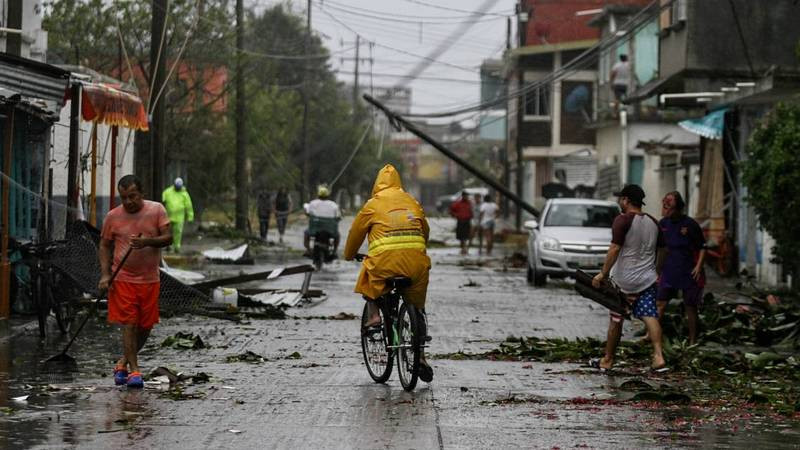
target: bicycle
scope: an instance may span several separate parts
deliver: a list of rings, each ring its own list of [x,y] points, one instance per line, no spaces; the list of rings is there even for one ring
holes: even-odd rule
[[[19,252],[22,256],[21,260],[29,269],[29,276],[27,281],[17,277],[22,291],[32,300],[36,309],[40,336],[42,338],[46,337],[47,318],[52,310],[61,334],[66,334],[74,318],[75,309],[70,298],[71,288],[68,284],[68,279],[49,262],[49,258],[53,251],[63,245],[65,241],[40,242],[39,243],[29,242],[22,243],[12,242],[11,249]]]
[[[381,317],[381,323],[370,327],[364,327],[371,316],[366,303],[362,312],[361,329],[362,352],[369,375],[377,383],[385,383],[391,375],[395,359],[397,363],[399,379],[404,390],[411,392],[417,384],[423,352],[431,338],[427,334],[427,323],[425,314],[410,303],[405,301],[403,290],[411,285],[411,278],[399,276],[386,279],[388,292],[375,300]],[[357,254],[356,261],[362,261],[365,255]]]

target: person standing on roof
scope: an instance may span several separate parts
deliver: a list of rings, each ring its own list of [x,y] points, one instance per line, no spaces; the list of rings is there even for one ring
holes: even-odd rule
[[[194,213],[191,199],[187,190],[184,186],[184,182],[181,177],[177,177],[174,181],[173,185],[164,190],[162,194],[162,201],[169,217],[173,239],[171,249],[174,253],[179,253],[181,248],[182,235],[185,221],[194,222]]]
[[[626,54],[619,55],[619,61],[611,68],[610,79],[615,100],[614,106],[615,112],[619,112],[619,104],[627,97],[627,93],[631,80],[631,67]]]
[[[414,198],[403,190],[400,175],[392,165],[387,164],[379,172],[374,184],[372,195],[356,216],[349,232],[344,251],[344,257],[347,261],[354,259],[366,236],[369,243],[368,255],[364,258],[361,271],[354,292],[362,294],[367,302],[370,317],[365,325],[366,329],[379,324],[381,319],[374,301],[386,292],[386,279],[399,276],[411,278],[411,285],[403,291],[404,298],[424,313],[431,262],[425,251],[429,235],[429,226],[422,208]],[[426,382],[431,382],[434,373],[422,354],[419,378]]]

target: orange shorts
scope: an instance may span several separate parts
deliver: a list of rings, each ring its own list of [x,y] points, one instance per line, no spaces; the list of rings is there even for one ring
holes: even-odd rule
[[[151,329],[159,320],[159,307],[158,302],[160,290],[160,283],[133,283],[121,281],[114,281],[109,291],[108,300],[108,322],[125,325],[135,324],[141,329]]]

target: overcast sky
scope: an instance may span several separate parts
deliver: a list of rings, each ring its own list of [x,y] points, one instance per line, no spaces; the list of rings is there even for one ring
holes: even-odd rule
[[[451,44],[419,77],[408,84],[412,89],[412,112],[423,113],[445,110],[479,101],[479,66],[484,59],[501,57],[506,44],[506,17],[513,13],[516,0],[496,0],[483,15],[476,17],[469,14],[486,4],[488,0],[313,0],[312,27],[334,54],[331,60],[333,67],[339,71],[339,79],[350,84],[353,80],[356,31],[362,38],[359,58],[373,58],[373,64],[362,60],[359,79],[359,85],[391,86],[403,81],[416,65],[442,44]],[[306,13],[306,0],[295,0],[292,5],[296,13]],[[449,36],[468,22],[474,22],[468,30],[454,39]],[[261,5],[277,2],[255,0]]]

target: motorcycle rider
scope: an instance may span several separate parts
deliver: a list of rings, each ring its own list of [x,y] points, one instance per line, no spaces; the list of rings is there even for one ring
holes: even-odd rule
[[[414,198],[403,190],[400,176],[392,165],[388,164],[380,170],[373,187],[372,196],[364,205],[354,220],[348,236],[343,256],[348,261],[354,259],[366,236],[369,243],[368,255],[364,258],[361,271],[354,291],[362,294],[367,302],[370,318],[364,326],[369,327],[380,323],[380,314],[374,301],[386,292],[385,279],[401,275],[411,279],[411,285],[403,291],[405,299],[424,313],[431,262],[425,251],[429,235],[429,226],[422,208]],[[420,379],[426,382],[432,381],[433,371],[421,354]]]
[[[329,199],[329,190],[325,185],[320,185],[317,192],[318,198],[313,200],[304,206],[306,213],[309,217],[309,226],[304,233],[304,244],[306,251],[305,256],[310,257],[312,253],[310,246],[310,237],[318,231],[324,230],[332,234],[334,239],[334,244],[333,255],[335,256],[337,252],[340,239],[340,235],[338,229],[338,222],[341,218],[341,213],[338,205],[333,201]]]

